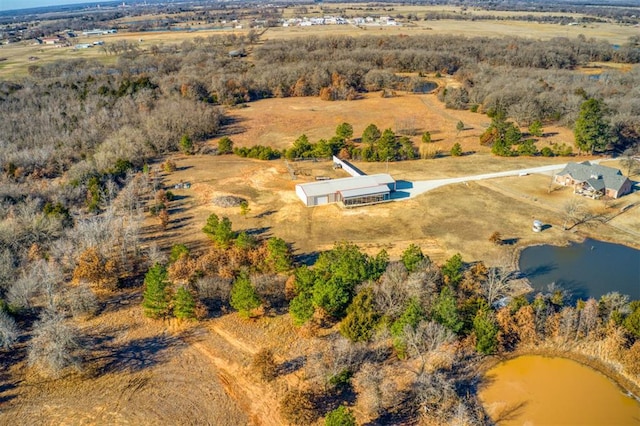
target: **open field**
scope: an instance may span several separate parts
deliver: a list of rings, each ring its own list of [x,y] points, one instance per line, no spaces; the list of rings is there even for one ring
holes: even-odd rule
[[[332,137],[335,133],[335,127],[344,122],[352,123],[354,130],[354,138],[359,138],[366,127],[372,123],[382,130],[390,128],[396,132],[398,124],[411,123],[417,134],[411,138],[418,147],[421,143],[421,133],[425,131],[431,132],[433,142],[430,147],[448,152],[456,142],[460,142],[465,151],[489,152],[490,149],[479,144],[479,137],[492,120],[483,114],[445,109],[437,99],[435,94],[417,95],[399,92],[397,97],[389,98],[382,98],[379,92],[365,94],[362,99],[355,101],[341,101],[327,102],[315,97],[303,98],[268,99],[249,103],[243,108],[230,110],[229,114],[235,122],[226,130],[237,146],[249,146],[257,144],[268,145],[280,149],[289,147],[300,135],[306,134],[311,142]],[[538,143],[540,147],[553,142],[570,144],[573,139],[572,131],[558,126],[544,127],[547,136]],[[432,78],[442,86],[456,83],[445,78]],[[456,124],[461,120],[465,125],[465,130],[457,133]]]
[[[295,184],[321,176],[342,177],[341,171],[332,170],[330,161],[292,163],[301,176],[293,182],[282,160],[266,162],[229,156],[188,156],[176,155],[178,170],[165,178],[169,187],[181,181],[190,181],[193,185],[190,190],[175,190],[175,194],[186,197],[177,202],[167,234],[167,245],[184,240],[196,248],[207,241],[201,229],[211,212],[230,217],[236,229],[278,236],[292,243],[296,254],[303,255],[330,248],[336,241],[349,240],[375,251],[385,248],[395,257],[413,241],[438,262],[459,251],[465,259],[495,262],[504,250],[534,244],[552,243],[561,244],[587,235],[637,246],[637,213],[634,208],[617,217],[612,223],[620,226],[601,225],[595,228],[579,228],[577,232],[561,231],[563,205],[574,196],[567,187],[549,191],[550,177],[545,175],[503,178],[440,188],[410,200],[348,210],[333,205],[310,208],[304,207],[293,192]],[[461,143],[464,151],[477,151],[471,155],[392,163],[355,163],[366,173],[390,172],[397,180],[424,180],[519,169],[569,161],[582,161],[588,158],[496,158],[478,143],[478,136],[488,123],[486,116],[465,111],[446,110],[432,95],[411,95],[385,99],[371,95],[364,100],[348,102],[327,102],[314,98],[271,99],[252,103],[247,107],[232,111],[235,122],[229,130],[237,146],[263,144],[285,149],[301,134],[306,133],[312,141],[332,135],[336,125],[343,121],[352,122],[356,136],[369,123],[393,127],[394,119],[408,112],[416,116],[417,127],[432,129],[438,146],[446,151],[456,140]],[[214,207],[210,202],[215,196],[232,194],[248,198],[251,210],[246,219],[241,216],[239,209]],[[585,200],[591,209],[617,211],[620,207],[640,201],[640,194],[636,193],[606,205],[601,201]],[[512,247],[497,247],[487,240],[495,230],[516,243]],[[532,219],[539,219],[553,226],[541,234],[531,233]],[[567,129],[554,128],[552,139],[569,142],[572,135]],[[470,128],[457,137],[454,125],[461,119]]]
[[[373,8],[367,11],[345,5],[331,5],[344,11],[346,16],[363,16],[367,14],[387,15],[394,16],[398,14],[416,14],[420,19],[397,27],[389,26],[376,26],[330,25],[306,27],[277,27],[269,28],[262,37],[262,41],[270,39],[284,39],[308,36],[341,35],[349,36],[374,35],[450,34],[471,37],[525,37],[546,40],[556,37],[565,37],[574,38],[580,35],[621,45],[627,42],[630,37],[638,34],[638,27],[608,23],[592,23],[572,26],[548,23],[502,20],[454,20],[446,19],[423,21],[423,17],[426,12],[451,12],[462,13],[461,9],[456,7],[449,8],[438,6],[395,6],[388,8]],[[106,63],[115,61],[115,57],[106,55],[99,46],[87,49],[76,50],[72,47],[60,47],[37,45],[30,40],[18,43],[0,46],[0,58],[6,58],[0,65],[0,77],[15,78],[26,74],[28,66],[50,62],[58,59],[85,58],[96,59]],[[103,36],[79,37],[70,40],[72,44],[89,43],[102,39],[106,44],[124,40],[136,44],[144,51],[149,46],[155,44],[179,44],[185,40],[228,34],[247,34],[250,22],[240,22],[244,29],[212,29],[203,23],[193,22],[190,27],[193,31],[180,31],[120,32]],[[470,15],[492,15],[502,17],[521,15],[544,15],[544,13],[505,12],[473,10],[465,10],[464,13]],[[307,7],[308,13],[300,14],[297,8],[284,8],[284,17],[303,16],[311,17],[325,14],[320,7]],[[152,15],[143,17],[123,18],[122,23],[133,20],[153,19]],[[581,18],[580,14],[566,14],[561,15]],[[30,61],[31,56],[39,59]]]

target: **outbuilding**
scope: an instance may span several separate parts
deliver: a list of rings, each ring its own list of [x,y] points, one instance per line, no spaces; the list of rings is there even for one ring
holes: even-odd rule
[[[396,181],[388,174],[376,174],[374,175],[365,175],[300,184],[296,185],[295,191],[298,196],[306,206],[315,206],[332,203],[340,203],[346,207],[352,207],[373,204],[391,200],[391,192],[396,191]]]

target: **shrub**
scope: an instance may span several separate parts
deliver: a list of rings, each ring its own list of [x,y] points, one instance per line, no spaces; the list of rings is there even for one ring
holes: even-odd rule
[[[262,349],[254,355],[252,362],[252,369],[259,375],[260,379],[266,382],[270,382],[274,380],[277,376],[278,370],[277,364],[275,361],[273,353],[270,349]]]
[[[450,152],[452,156],[456,156],[455,157],[463,155],[462,154],[462,149],[460,144],[459,143],[455,143],[452,148]]]
[[[286,393],[280,403],[280,412],[283,418],[289,423],[302,425],[306,424],[310,424],[317,418],[317,414],[309,393],[294,389]]]
[[[341,406],[328,413],[325,419],[325,426],[356,426],[356,421],[354,416],[350,410],[344,406]]]

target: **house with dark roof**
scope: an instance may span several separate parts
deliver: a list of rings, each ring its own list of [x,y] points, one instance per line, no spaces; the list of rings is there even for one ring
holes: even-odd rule
[[[631,192],[633,187],[633,183],[617,169],[596,164],[586,161],[581,163],[568,163],[565,168],[554,176],[554,181],[559,184],[566,186],[574,186],[574,192],[583,195],[596,199],[605,196],[612,198],[618,198]]]

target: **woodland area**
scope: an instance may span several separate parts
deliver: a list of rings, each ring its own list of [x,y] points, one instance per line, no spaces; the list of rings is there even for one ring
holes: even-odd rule
[[[489,268],[456,256],[437,266],[414,245],[407,248],[399,261],[391,261],[384,251],[372,257],[346,241],[321,254],[313,265],[294,264],[288,244],[275,236],[265,240],[233,230],[229,220],[212,215],[203,226],[211,245],[194,254],[185,246],[161,249],[145,239],[142,223],[146,215],[154,213],[165,227],[172,194],[163,188],[155,158],[172,151],[204,152],[204,141],[226,132],[225,108],[267,97],[320,96],[329,100],[358,99],[358,94],[386,89],[412,91],[435,73],[452,75],[460,87],[442,89],[441,98],[451,108],[474,109],[479,113],[499,110],[522,126],[555,121],[573,127],[586,100],[598,98],[611,129],[611,149],[624,151],[640,139],[640,67],[604,73],[596,80],[574,70],[593,61],[640,64],[640,38],[618,48],[588,39],[555,39],[548,42],[509,38],[497,39],[444,36],[314,37],[260,43],[256,33],[245,36],[214,36],[141,50],[125,41],[104,53],[118,56],[113,65],[75,59],[31,67],[24,79],[0,83],[0,365],[26,360],[35,370],[56,378],[73,367],[81,370],[91,357],[82,348],[92,346],[73,324],[86,316],[99,315],[101,300],[127,288],[145,289],[143,307],[148,317],[192,320],[220,316],[233,309],[246,316],[289,314],[303,332],[323,342],[306,365],[308,380],[284,395],[281,412],[290,423],[307,423],[321,417],[352,418],[343,403],[353,406],[370,421],[389,422],[420,418],[426,423],[483,423],[488,420],[476,398],[479,363],[485,356],[544,346],[574,350],[613,365],[631,376],[640,374],[640,304],[616,293],[570,305],[561,290],[540,294],[531,302],[517,297],[504,308],[495,303],[513,290],[514,273],[506,267]],[[268,349],[255,358],[256,380],[278,381],[278,373]],[[283,155],[293,158],[315,147],[302,139]],[[230,57],[228,51],[244,47],[253,51],[248,57]],[[321,339],[317,335],[336,325],[339,331]],[[406,143],[397,157],[410,158]],[[166,161],[162,169],[169,173],[174,165]]]

